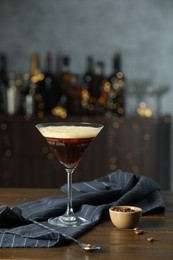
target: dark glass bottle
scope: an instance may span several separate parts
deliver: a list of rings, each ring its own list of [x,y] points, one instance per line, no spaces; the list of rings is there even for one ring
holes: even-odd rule
[[[70,108],[70,110],[68,111],[70,115],[81,115],[83,114],[83,110],[81,104],[81,99],[83,87],[81,79],[82,78],[78,75],[73,73],[73,82],[69,88],[68,88],[67,92],[67,96],[68,104]]]
[[[108,103],[107,101],[108,110],[113,114],[120,117],[125,115],[125,80],[124,75],[121,68],[121,57],[120,53],[116,53],[113,58],[113,71],[108,80],[110,84],[110,89],[108,93]]]
[[[62,59],[61,69],[60,78],[60,91],[61,95],[60,100],[61,105],[65,107],[67,106],[67,90],[69,85],[71,81],[70,64],[70,57],[68,56],[64,56]]]
[[[55,107],[56,103],[55,85],[55,77],[53,73],[52,62],[52,56],[50,52],[48,52],[46,53],[45,62],[45,66],[44,75],[43,86],[41,86],[41,90],[44,101],[44,111],[46,115],[51,114],[53,108]]]
[[[71,72],[71,70],[70,65],[71,67],[70,61],[70,57],[68,56],[64,56],[62,59],[62,63],[60,77],[60,83],[59,85],[61,93],[60,103],[62,107],[66,109],[68,115],[72,114],[72,95],[75,82],[75,77],[74,73]]]
[[[99,60],[96,64],[96,78],[95,87],[96,85],[95,92],[95,96],[97,100],[96,102],[95,109],[96,114],[104,114],[106,112],[107,98],[107,93],[105,91],[105,84],[106,80],[105,71],[105,66],[104,62],[100,61]]]
[[[57,55],[56,61],[56,65],[55,80],[55,89],[56,105],[57,107],[61,105],[61,97],[62,93],[61,88],[61,81],[62,65],[62,58],[58,56]]]
[[[7,86],[8,84],[8,79],[7,64],[7,58],[5,54],[3,53],[1,54],[0,55],[0,84],[4,84],[2,85]]]
[[[88,56],[86,62],[86,69],[83,75],[83,84],[82,101],[82,106],[85,112],[90,115],[95,113],[95,109],[96,99],[95,94],[96,90],[95,81],[94,61],[92,57],[90,56]]]
[[[36,111],[35,110],[35,99],[34,94],[35,96],[35,91],[34,84],[31,84],[30,81],[30,74],[28,73],[24,73],[23,75],[22,86],[23,84],[22,93],[22,112],[24,115],[29,117],[35,115]],[[33,85],[33,89],[32,87]]]
[[[24,113],[29,116],[37,115],[40,118],[44,117],[44,99],[43,95],[44,91],[43,85],[44,79],[44,74],[40,69],[39,58],[39,54],[37,53],[33,53],[31,56],[31,68],[29,82],[28,86],[25,89],[25,91],[24,96],[25,94],[24,100],[25,98],[24,105]]]
[[[8,79],[7,62],[7,58],[5,54],[3,53],[1,53],[0,56],[0,114],[4,113],[4,91],[5,93],[8,86]]]

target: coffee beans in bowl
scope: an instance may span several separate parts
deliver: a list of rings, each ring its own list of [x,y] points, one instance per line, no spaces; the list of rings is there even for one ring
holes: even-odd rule
[[[142,213],[142,209],[138,207],[130,206],[117,206],[109,208],[109,212],[110,218],[114,226],[118,228],[122,228],[127,229],[136,227],[137,224],[139,220]]]

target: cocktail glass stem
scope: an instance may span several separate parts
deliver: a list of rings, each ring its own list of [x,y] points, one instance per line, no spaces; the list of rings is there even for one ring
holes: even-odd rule
[[[84,220],[76,216],[73,210],[72,201],[72,176],[74,171],[76,167],[73,167],[69,168],[65,167],[65,168],[67,175],[67,206],[66,211],[63,215],[58,217],[58,218],[53,219],[49,219],[48,222],[52,224],[56,224],[64,226],[73,226],[77,225],[77,222],[80,222],[81,225]]]
[[[70,169],[66,168],[65,169],[67,173],[67,207],[66,212],[65,214],[67,218],[69,218],[70,221],[75,221],[76,219],[76,218],[73,211],[72,200],[72,176],[75,169],[74,168]]]

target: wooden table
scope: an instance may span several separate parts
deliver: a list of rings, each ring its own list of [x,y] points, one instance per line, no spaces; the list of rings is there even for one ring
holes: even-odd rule
[[[118,259],[158,259],[173,259],[173,192],[162,192],[166,202],[166,210],[165,214],[155,215],[142,217],[138,226],[144,230],[143,235],[135,235],[133,230],[119,230],[114,227],[110,221],[107,221],[98,225],[79,238],[81,241],[96,244],[101,246],[102,250],[96,253],[86,252],[81,249],[75,244],[73,243],[68,246],[53,248],[45,248],[41,249],[27,248],[26,249],[20,248],[8,249],[0,248],[0,259],[45,259],[49,260],[54,259]],[[57,190],[53,189],[14,189],[0,188],[0,204],[17,204],[51,195],[57,195]],[[146,241],[148,237],[153,237],[155,241],[151,242]]]

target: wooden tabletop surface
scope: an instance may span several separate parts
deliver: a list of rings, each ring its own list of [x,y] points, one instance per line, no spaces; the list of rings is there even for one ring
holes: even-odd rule
[[[79,238],[82,242],[92,243],[101,246],[102,250],[98,252],[94,253],[84,251],[75,244],[73,243],[67,246],[52,248],[12,248],[0,248],[0,259],[45,259],[49,260],[54,259],[105,259],[141,259],[173,259],[173,192],[162,192],[166,202],[166,210],[165,214],[145,216],[141,218],[138,226],[145,232],[141,235],[136,235],[133,230],[119,230],[114,227],[110,221],[107,221],[96,226],[91,230],[86,233]],[[14,189],[0,188],[0,204],[17,204],[33,200],[52,195],[57,195],[58,191],[54,189]],[[148,237],[152,237],[155,240],[152,242],[148,242]]]

